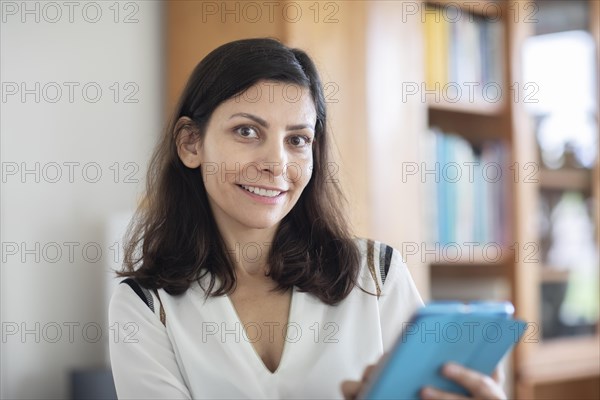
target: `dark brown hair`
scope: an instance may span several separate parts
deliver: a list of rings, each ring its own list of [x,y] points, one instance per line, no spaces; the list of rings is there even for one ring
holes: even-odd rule
[[[193,71],[174,114],[153,154],[147,176],[146,197],[130,224],[126,237],[124,267],[118,276],[135,278],[140,284],[150,289],[163,288],[171,295],[183,294],[194,282],[209,274],[210,282],[205,294],[215,296],[230,293],[235,287],[235,273],[233,261],[225,246],[209,206],[201,168],[189,169],[181,161],[177,152],[176,141],[183,128],[176,123],[183,116],[189,117],[201,138],[214,110],[223,102],[239,94],[260,81],[272,81],[295,84],[308,88],[314,101],[317,117],[313,150],[313,167],[312,176],[296,205],[282,220],[275,235],[268,258],[269,276],[278,283],[277,290],[285,290],[295,286],[301,291],[311,293],[327,304],[336,304],[345,298],[356,285],[360,261],[359,250],[351,235],[343,208],[344,199],[337,181],[327,174],[330,160],[325,101],[321,82],[314,64],[304,51],[287,47],[275,39],[246,39],[228,43],[219,47],[206,56]],[[221,284],[215,289],[216,277]]]

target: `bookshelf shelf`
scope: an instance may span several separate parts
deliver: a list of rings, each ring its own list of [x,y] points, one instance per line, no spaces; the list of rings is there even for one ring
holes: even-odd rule
[[[459,133],[471,143],[475,144],[496,139],[509,139],[510,135],[510,130],[505,120],[504,116],[500,113],[491,113],[469,112],[465,109],[428,107],[428,120],[429,126],[434,126],[439,128],[445,132],[452,132]]]
[[[503,110],[503,105],[500,103],[494,103],[482,101],[466,102],[450,102],[441,100],[437,101],[428,101],[427,106],[432,110],[437,110],[451,112],[458,112],[471,115],[471,114],[486,116],[498,116]]]
[[[546,283],[555,283],[566,282],[569,278],[570,272],[567,270],[563,270],[556,268],[548,266],[540,266],[540,276],[541,282]]]
[[[577,169],[573,168],[553,170],[542,168],[539,174],[539,181],[541,189],[560,190],[564,190],[589,191],[591,187],[592,177],[592,171],[587,169]]]
[[[426,3],[431,6],[448,7],[453,8],[460,7],[461,12],[473,14],[489,18],[498,18],[502,13],[499,2],[496,0],[480,0],[476,1],[462,0],[430,0]]]
[[[505,246],[501,246],[494,243],[489,243],[476,246],[457,246],[443,245],[444,248],[449,247],[445,251],[440,251],[431,258],[426,255],[425,259],[433,266],[447,266],[451,268],[461,266],[478,268],[497,267],[508,267],[513,261],[514,252],[512,248]]]
[[[430,272],[434,279],[450,278],[455,279],[489,278],[508,278],[510,271],[506,264],[500,263],[488,264],[490,263],[479,263],[467,261],[462,263],[432,263],[430,266]]]
[[[558,339],[546,341],[540,344],[534,355],[524,362],[518,376],[531,385],[551,383],[597,377],[600,370],[600,336],[592,337]]]

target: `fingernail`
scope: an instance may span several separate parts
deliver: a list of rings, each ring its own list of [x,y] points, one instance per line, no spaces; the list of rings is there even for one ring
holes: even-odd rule
[[[422,397],[426,399],[430,399],[435,397],[435,393],[434,392],[431,388],[427,387],[425,387],[422,391]]]
[[[460,366],[456,365],[458,364],[449,363],[445,365],[444,370],[447,375],[452,376],[459,374],[460,370]]]

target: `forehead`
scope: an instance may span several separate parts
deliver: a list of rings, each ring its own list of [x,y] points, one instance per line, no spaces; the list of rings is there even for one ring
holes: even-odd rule
[[[233,114],[242,112],[247,113],[251,113],[274,122],[280,121],[286,123],[309,123],[314,124],[316,121],[316,112],[314,103],[309,88],[289,83],[270,81],[260,81],[243,92],[224,102],[215,110],[215,114],[228,117]]]

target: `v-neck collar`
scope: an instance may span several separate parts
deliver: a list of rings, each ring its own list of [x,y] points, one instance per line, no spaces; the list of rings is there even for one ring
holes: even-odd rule
[[[256,365],[257,369],[270,376],[275,376],[282,370],[282,366],[290,356],[286,355],[291,351],[289,348],[291,343],[287,339],[287,329],[282,352],[279,362],[275,371],[271,371],[265,364],[253,345],[248,340],[242,339],[240,345],[240,347],[250,361]],[[228,314],[227,317],[235,327],[238,323],[241,328],[242,335],[247,335],[243,324],[228,294],[221,297]],[[294,285],[292,289],[288,318],[286,328],[289,328],[291,322],[296,322],[296,304],[299,293]]]

